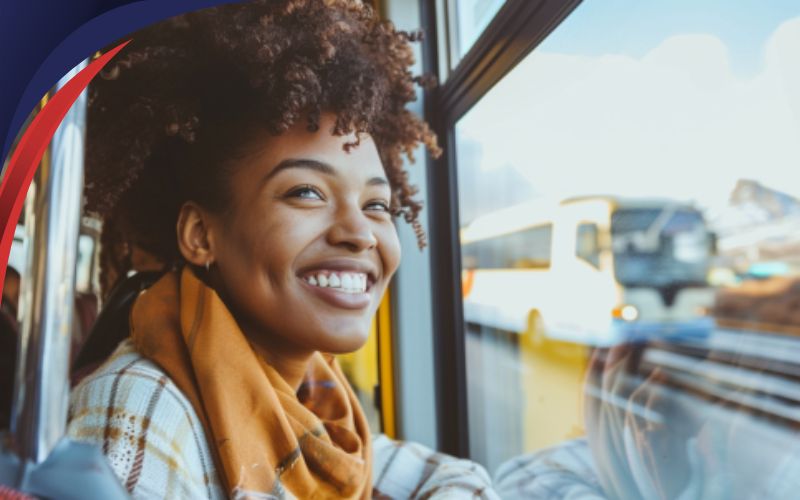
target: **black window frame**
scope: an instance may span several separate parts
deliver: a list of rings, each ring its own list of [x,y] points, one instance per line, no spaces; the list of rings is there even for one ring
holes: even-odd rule
[[[458,120],[540,43],[580,4],[582,0],[507,0],[477,40],[441,85],[425,92],[425,116],[438,136],[444,153],[437,159],[427,158],[428,218],[433,306],[433,322],[438,448],[445,453],[461,457],[469,457],[469,438],[464,327],[461,286],[461,255],[459,243],[459,217],[455,127]],[[427,35],[423,47],[423,68],[426,73],[437,74],[439,67],[437,23],[437,1],[420,0],[421,27]]]

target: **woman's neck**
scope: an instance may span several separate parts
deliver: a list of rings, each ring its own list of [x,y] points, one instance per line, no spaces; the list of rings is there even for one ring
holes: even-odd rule
[[[237,319],[239,327],[252,346],[258,356],[277,371],[287,384],[296,392],[302,383],[306,373],[311,358],[315,351],[300,348],[277,335],[272,335],[254,326],[249,321]],[[213,271],[210,276],[196,275],[215,291],[235,317],[240,315],[235,314],[227,294],[222,291],[224,289],[218,276]]]
[[[305,377],[310,359],[314,353],[313,351],[299,350],[295,346],[287,345],[283,342],[271,338],[268,340],[263,336],[247,335],[255,351],[264,361],[275,369],[292,389],[296,392],[302,383]]]

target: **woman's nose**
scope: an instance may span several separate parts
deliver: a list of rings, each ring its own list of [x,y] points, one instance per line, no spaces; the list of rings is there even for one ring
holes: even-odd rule
[[[352,251],[357,252],[374,248],[377,244],[377,240],[372,227],[368,218],[359,207],[349,206],[342,207],[336,212],[334,221],[328,233],[328,239],[330,244],[336,246],[343,246]]]

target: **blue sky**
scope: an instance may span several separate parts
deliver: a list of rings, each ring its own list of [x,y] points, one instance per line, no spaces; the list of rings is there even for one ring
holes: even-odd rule
[[[750,76],[760,70],[764,43],[779,24],[788,19],[800,16],[800,0],[586,0],[544,41],[538,50],[568,54],[594,56],[608,54],[622,54],[640,58],[668,37],[679,34],[710,34],[719,38],[729,48],[731,69],[737,76]]]
[[[723,210],[738,179],[751,179],[800,199],[800,0],[659,0],[585,0],[575,12],[471,109],[457,124],[457,136],[467,147],[461,148],[481,170],[499,175],[502,167],[510,167],[526,179],[535,193],[559,199],[584,194],[611,193],[626,196],[651,196],[694,201],[712,211]],[[496,196],[488,186],[481,187],[487,196]]]

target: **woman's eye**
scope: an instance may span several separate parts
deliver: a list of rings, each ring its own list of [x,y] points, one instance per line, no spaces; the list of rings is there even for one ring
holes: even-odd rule
[[[316,188],[312,186],[308,185],[304,185],[293,189],[287,194],[288,197],[304,199],[311,200],[323,200],[324,198],[321,192]]]
[[[388,203],[384,201],[376,200],[377,201],[372,201],[366,204],[364,208],[366,210],[383,212],[387,213],[391,213],[390,207]]]

